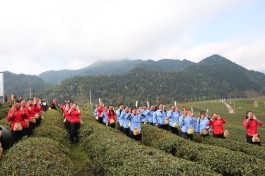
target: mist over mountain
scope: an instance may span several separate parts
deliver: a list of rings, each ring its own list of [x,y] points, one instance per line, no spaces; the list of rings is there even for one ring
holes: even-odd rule
[[[149,60],[143,61],[145,60],[129,60],[107,61],[98,61],[88,67],[76,70],[70,70],[50,71],[44,72],[39,75],[39,77],[43,79],[45,81],[51,84],[55,84],[60,82],[66,79],[70,78],[74,76],[87,76],[110,75],[121,75],[127,73],[131,70],[137,68],[143,68],[152,71],[158,71],[162,72],[171,71],[178,71],[187,67],[196,63],[186,60],[182,60],[184,61],[176,60],[165,59],[157,61]]]

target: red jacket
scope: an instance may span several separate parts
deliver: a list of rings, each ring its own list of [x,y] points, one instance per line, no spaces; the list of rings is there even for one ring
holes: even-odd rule
[[[98,108],[97,106],[97,114],[98,118],[102,118],[101,115],[104,111],[105,109],[105,107],[103,107],[99,106]]]
[[[243,124],[243,126],[245,126],[247,130],[247,134],[250,136],[252,136],[256,134],[258,134],[257,127],[258,126],[262,126],[263,124],[263,122],[262,122],[258,120],[258,121],[253,119],[247,120],[249,119],[244,119]]]
[[[32,113],[32,109],[30,109],[30,111],[28,107],[24,107],[23,110],[25,112],[25,116],[27,117],[25,117],[29,122],[33,123],[33,121],[32,117],[34,117]]]
[[[71,109],[73,110],[69,110],[68,114],[69,116],[68,117],[70,122],[75,123],[75,122],[79,122],[80,124],[80,118],[79,118],[81,114],[81,112],[80,111],[76,109]]]
[[[35,115],[38,114],[40,118],[41,113],[40,115],[40,110],[41,112],[42,108],[39,104],[35,104],[37,105],[34,105],[35,109],[34,107]]]
[[[224,133],[223,123],[224,124],[227,122],[223,119],[219,119],[215,118],[209,122],[209,125],[212,126],[213,130],[213,134],[215,134],[215,135]]]
[[[116,112],[113,110],[108,110],[107,112],[108,120],[109,124],[111,120],[114,120],[116,123],[116,119],[115,115],[116,117]]]
[[[8,113],[7,117],[6,118],[10,123],[11,121],[11,126],[10,124],[11,129],[13,129],[16,122],[21,122],[22,128],[27,128],[27,124],[25,120],[26,119],[26,115],[24,114],[23,113],[20,109],[15,109],[11,108]],[[13,116],[11,118],[11,115],[13,111],[14,110]]]

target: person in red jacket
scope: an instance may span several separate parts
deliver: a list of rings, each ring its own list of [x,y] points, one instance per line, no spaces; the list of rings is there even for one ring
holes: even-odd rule
[[[105,107],[104,109],[104,105],[101,101],[97,106],[97,121],[102,124],[103,124],[103,116],[102,118],[103,114]]]
[[[65,120],[64,118],[65,126],[65,127],[68,133],[70,134],[71,132],[70,119],[70,115],[69,117],[68,111],[70,110],[70,106],[72,106],[72,103],[68,102],[70,103],[66,103],[63,107],[63,112],[64,116]]]
[[[111,128],[115,128],[116,124],[116,112],[115,112],[113,107],[110,105],[108,108],[107,114],[108,118],[108,121],[106,125],[108,126],[108,124]]]
[[[22,130],[27,127],[27,125],[25,121],[26,115],[25,117],[25,113],[23,109],[23,108],[20,107],[20,102],[17,100],[15,100],[14,103],[14,107],[10,109],[6,118],[11,123],[10,128],[11,126],[11,141],[12,145],[17,142],[21,139],[23,135],[23,131]]]
[[[68,112],[70,124],[71,127],[70,140],[72,143],[77,142],[79,141],[78,132],[78,131],[80,127],[80,119],[81,113],[76,103],[73,103],[73,104],[69,111]]]
[[[215,113],[213,113],[211,121],[209,123],[210,126],[212,126],[213,132],[214,137],[217,138],[221,138],[225,139],[224,135],[224,131],[223,124],[227,123],[226,122],[226,120],[222,119],[219,114]]]
[[[259,135],[257,128],[258,126],[262,126],[263,124],[263,122],[257,119],[255,115],[254,115],[252,111],[247,111],[246,113],[246,117],[243,122],[243,126],[246,127],[246,133],[247,131],[246,138],[247,143],[255,144],[261,146],[261,143]]]
[[[35,127],[38,127],[41,123],[41,119],[42,121],[41,116],[41,111],[42,109],[41,105],[41,101],[36,97],[34,97],[33,102],[33,104],[35,108],[34,107],[35,114],[36,124],[35,122]]]

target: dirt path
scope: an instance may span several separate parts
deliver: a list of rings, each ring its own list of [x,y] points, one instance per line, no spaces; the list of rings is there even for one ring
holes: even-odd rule
[[[234,113],[234,109],[228,104],[229,103],[223,102],[226,106],[228,109],[229,113]]]

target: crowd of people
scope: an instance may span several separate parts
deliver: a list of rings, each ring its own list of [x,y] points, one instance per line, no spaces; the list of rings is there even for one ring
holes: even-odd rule
[[[40,125],[41,124],[42,116],[43,111],[45,111],[46,107],[43,102],[45,102],[41,99],[36,97],[27,101],[22,97],[21,96],[18,100],[15,96],[13,98],[12,96],[12,100],[10,103],[10,108],[7,114],[6,119],[10,124],[10,131],[5,128],[4,126],[0,126],[0,154],[2,150],[6,150],[11,146],[16,143],[24,137],[32,136],[34,128]]]
[[[141,126],[143,123],[151,125],[173,133],[186,139],[193,140],[194,133],[198,133],[203,138],[208,138],[212,132],[214,138],[226,138],[226,131],[223,126],[227,122],[217,113],[213,113],[211,117],[204,111],[199,112],[199,117],[196,118],[193,112],[187,107],[183,107],[181,112],[176,105],[171,105],[169,110],[166,110],[164,105],[160,104],[156,107],[152,105],[150,107],[146,105],[139,107],[130,107],[120,103],[116,111],[112,105],[106,106],[101,102],[96,105],[94,112],[95,119],[101,124],[103,124],[112,128],[116,128],[137,141],[141,141],[142,137],[142,130]],[[10,109],[5,119],[10,122],[10,132],[4,127],[0,125],[0,155],[3,149],[5,150],[24,137],[31,136],[34,128],[35,128],[41,124],[42,116],[43,112],[48,108],[46,102],[41,99],[36,97],[27,101],[23,97],[17,100],[15,96],[10,103]],[[80,118],[81,116],[81,112],[77,104],[73,101],[68,101],[60,105],[63,111],[65,127],[69,135],[70,142],[75,143],[79,141],[79,136],[78,131],[83,122]],[[262,126],[263,122],[258,119],[252,111],[247,111],[243,124],[246,129],[246,142],[252,144],[261,145],[260,136],[258,130],[258,126]],[[52,109],[56,109],[55,103],[51,103],[50,108]]]
[[[228,131],[224,129],[224,124],[226,124],[226,120],[221,117],[218,113],[213,113],[210,118],[205,111],[201,111],[198,118],[196,118],[193,112],[187,107],[183,107],[182,113],[175,104],[170,106],[170,110],[166,110],[164,105],[160,104],[156,107],[152,105],[148,108],[146,104],[140,107],[130,107],[123,104],[118,105],[119,108],[115,111],[113,106],[106,106],[101,102],[96,105],[94,112],[95,119],[100,123],[113,128],[116,128],[123,132],[128,136],[138,141],[142,140],[141,127],[142,123],[149,124],[171,132],[182,137],[186,139],[193,140],[194,133],[199,133],[201,137],[205,138],[210,136],[211,132],[215,138],[220,138],[225,139],[229,135]],[[255,117],[255,115],[249,110],[246,114],[246,118],[243,123],[247,130],[247,134],[246,139],[248,143],[254,144],[261,145],[260,137],[257,130],[257,127],[262,125],[263,123]]]

